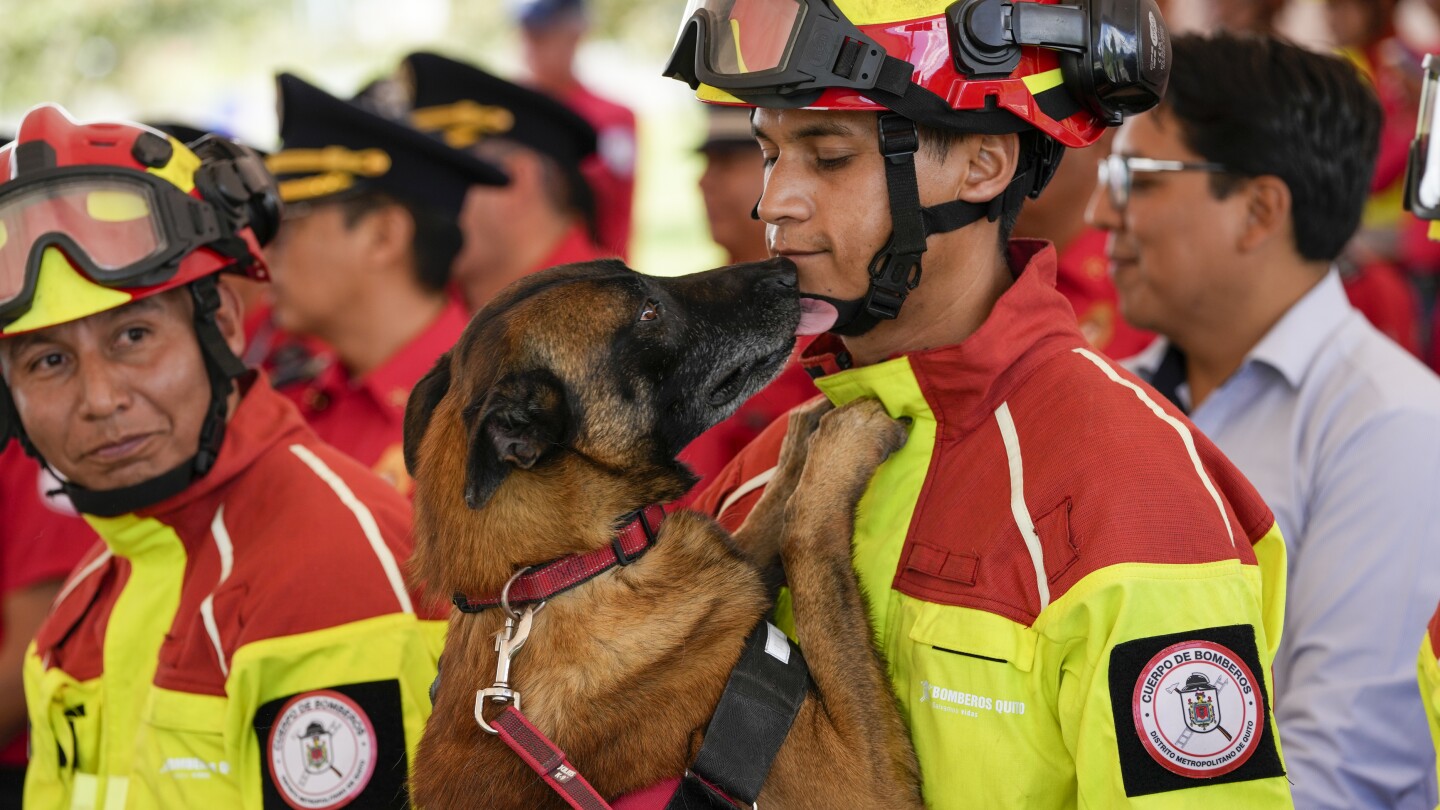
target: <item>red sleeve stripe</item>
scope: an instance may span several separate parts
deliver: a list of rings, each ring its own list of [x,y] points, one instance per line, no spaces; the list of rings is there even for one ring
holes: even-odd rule
[[[1193,434],[1184,423],[1170,415],[1153,400],[1142,388],[1123,378],[1104,360],[1089,350],[1077,347],[1073,351],[1087,358],[1112,381],[1129,389],[1159,418],[1174,428],[1179,435],[1188,453],[1197,474],[1216,506],[1222,523],[1226,528],[1232,547],[1235,545],[1233,527],[1221,498],[1205,469],[1196,447]]]
[[[309,448],[295,443],[288,448],[336,493],[338,498],[354,515],[386,575],[403,612],[409,614],[415,612],[395,557],[383,538],[376,520],[366,505],[357,498],[347,484]]]

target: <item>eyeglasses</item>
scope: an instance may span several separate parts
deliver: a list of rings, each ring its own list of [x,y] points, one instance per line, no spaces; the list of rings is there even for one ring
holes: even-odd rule
[[[1111,204],[1118,211],[1122,211],[1127,207],[1132,188],[1134,174],[1138,172],[1151,173],[1166,172],[1199,171],[1215,173],[1225,173],[1231,170],[1221,164],[1206,162],[1187,162],[1111,154],[1098,162],[1098,182],[1107,189]]]

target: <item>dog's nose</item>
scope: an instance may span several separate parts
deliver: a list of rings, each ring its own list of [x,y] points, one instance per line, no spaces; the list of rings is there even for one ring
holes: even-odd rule
[[[798,285],[795,264],[790,260],[783,257],[777,257],[766,262],[765,267],[767,272],[757,286],[759,292],[784,293],[794,292]]]

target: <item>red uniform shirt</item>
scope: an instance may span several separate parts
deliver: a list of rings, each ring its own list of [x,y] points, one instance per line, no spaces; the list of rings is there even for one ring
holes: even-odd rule
[[[438,358],[455,344],[468,322],[467,315],[458,303],[448,300],[439,317],[415,338],[378,367],[355,380],[332,355],[327,355],[327,364],[311,381],[281,391],[297,403],[304,418],[321,438],[408,493],[410,482],[404,466],[402,445],[404,413],[411,389],[431,369]]]
[[[1056,288],[1071,304],[1082,332],[1091,345],[1112,357],[1123,358],[1136,354],[1150,344],[1155,334],[1131,326],[1120,316],[1116,289],[1108,272],[1105,232],[1087,227],[1060,252],[1058,258]]]
[[[554,266],[571,263],[592,261],[616,255],[606,248],[595,244],[588,235],[583,225],[577,223],[568,231],[545,258],[528,272],[534,273]]]
[[[607,255],[627,256],[630,237],[635,180],[636,146],[636,124],[634,114],[627,108],[598,96],[582,85],[577,84],[560,99],[593,126],[598,136],[598,152],[582,163],[582,172],[594,195],[599,240]]]
[[[0,502],[3,506],[3,518],[0,522],[0,596],[49,580],[60,581],[74,568],[86,551],[99,542],[97,535],[77,514],[64,494],[46,495],[59,487],[59,482],[35,460],[26,456],[18,442],[12,442],[0,454]],[[26,761],[26,734],[22,732],[0,749],[0,767],[23,767]],[[3,638],[3,621],[0,621],[0,638]]]

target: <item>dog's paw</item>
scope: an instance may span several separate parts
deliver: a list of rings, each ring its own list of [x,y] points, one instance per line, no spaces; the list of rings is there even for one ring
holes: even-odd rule
[[[823,447],[826,454],[835,454],[860,467],[872,470],[905,445],[908,436],[905,424],[890,417],[882,403],[873,399],[862,399],[854,401],[823,415],[812,443],[816,448]]]

